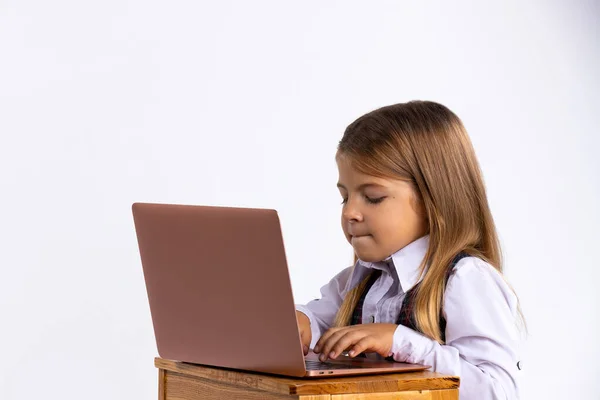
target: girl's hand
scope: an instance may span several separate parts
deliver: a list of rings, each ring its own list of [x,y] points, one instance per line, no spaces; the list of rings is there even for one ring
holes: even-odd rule
[[[391,355],[391,351],[394,333],[398,325],[382,323],[375,323],[371,324],[361,324],[339,328],[332,328],[323,334],[315,346],[314,352],[322,354],[318,357],[322,361],[326,361],[328,357],[334,359],[344,351],[349,350],[350,357],[354,357],[363,352],[375,352],[379,354],[383,357],[387,357]]]
[[[312,333],[309,318],[303,313],[297,310],[296,313],[301,340],[302,342],[304,355],[308,354],[310,344],[312,340]]]

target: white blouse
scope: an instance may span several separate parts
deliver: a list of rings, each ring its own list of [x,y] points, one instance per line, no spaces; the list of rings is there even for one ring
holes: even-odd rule
[[[518,399],[518,348],[520,337],[517,321],[517,297],[497,270],[477,257],[465,257],[458,262],[448,280],[444,298],[443,313],[447,323],[445,332],[446,344],[443,345],[403,325],[398,326],[393,336],[392,355],[396,361],[431,365],[434,372],[459,376],[461,380],[459,392],[461,400]],[[355,268],[349,267],[340,272],[326,285],[321,288],[321,299],[314,300],[305,305],[297,305],[297,309],[307,315],[311,321],[312,339],[311,348],[331,325],[346,293],[368,275],[371,269],[380,269],[382,273],[365,297],[362,320],[366,323],[396,323],[405,295],[419,280],[419,267],[428,248],[429,236],[424,236],[405,247],[384,261],[373,263],[358,261]]]

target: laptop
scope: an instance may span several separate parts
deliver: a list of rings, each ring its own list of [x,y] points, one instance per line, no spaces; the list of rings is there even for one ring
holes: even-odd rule
[[[134,203],[132,209],[158,352],[161,358],[218,367],[296,377],[322,377],[326,375],[348,375],[415,371],[426,370],[427,366],[392,362],[361,357],[354,358],[342,357],[322,363],[312,351],[305,358],[302,347],[278,214],[275,210],[225,207]]]

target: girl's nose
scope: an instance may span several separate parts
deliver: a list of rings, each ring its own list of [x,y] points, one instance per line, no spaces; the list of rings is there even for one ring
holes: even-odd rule
[[[353,203],[348,202],[345,206],[343,210],[342,215],[344,219],[350,222],[358,222],[362,221],[363,217],[362,214],[359,209],[352,204]]]

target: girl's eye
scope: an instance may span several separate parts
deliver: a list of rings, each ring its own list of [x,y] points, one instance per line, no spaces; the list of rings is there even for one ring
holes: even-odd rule
[[[365,196],[366,199],[368,203],[373,204],[377,204],[382,202],[386,197],[387,196],[383,196],[378,198],[371,198],[367,196]]]
[[[373,198],[366,196],[365,197],[366,199],[369,204],[378,204],[382,202],[386,197],[387,196],[383,196],[378,198]],[[342,205],[347,203],[348,199],[349,198],[343,198],[343,199],[341,203]]]

